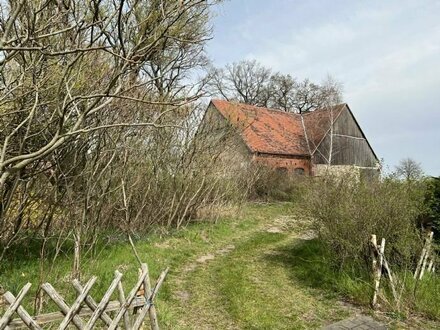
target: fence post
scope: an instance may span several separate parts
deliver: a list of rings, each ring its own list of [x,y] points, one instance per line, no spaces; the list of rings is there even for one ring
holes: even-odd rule
[[[142,265],[142,269],[147,275],[145,276],[144,283],[144,296],[147,303],[150,298],[151,294],[151,284],[150,280],[148,267],[147,264],[143,263]],[[150,301],[151,305],[149,309],[149,314],[151,329],[154,330],[159,330],[156,309],[153,301]]]
[[[426,268],[427,262],[428,259],[430,255],[431,245],[433,237],[433,232],[431,231],[428,235],[426,246],[426,251],[425,255],[423,259],[422,267],[421,267],[419,276],[419,280],[421,280],[424,274]]]
[[[374,279],[374,291],[372,303],[372,307],[375,308],[377,304],[377,298],[379,291],[380,282],[382,274],[383,260],[383,254],[385,246],[385,242],[383,239],[379,248],[378,249],[376,235],[372,235],[371,242],[373,246],[375,253],[374,251],[375,256],[378,255],[379,260],[379,264],[377,264],[377,261],[375,257],[373,260],[373,267],[375,267],[375,269],[373,269]]]
[[[24,298],[26,294],[29,290],[31,286],[31,283],[27,283],[20,291],[17,296],[15,300],[13,302],[8,308],[1,319],[0,320],[0,330],[4,329],[8,326],[10,319],[15,312],[20,306],[21,302]]]

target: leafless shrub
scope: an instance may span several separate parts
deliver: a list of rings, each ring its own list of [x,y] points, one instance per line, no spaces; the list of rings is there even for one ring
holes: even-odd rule
[[[195,74],[208,62],[204,53],[204,44],[210,37],[210,6],[217,1],[92,1],[85,4],[77,0],[40,2],[19,0],[4,2],[0,4],[0,141],[0,261],[12,245],[30,236],[60,242],[74,240],[76,245],[89,250],[103,233],[117,228],[123,232],[147,228],[151,224],[181,226],[193,217],[199,205],[209,204],[223,194],[215,181],[203,177],[214,163],[205,159],[186,159],[197,124],[192,114],[197,112],[195,101],[202,96],[206,78]]]
[[[249,196],[251,199],[267,201],[296,201],[300,198],[304,185],[304,181],[308,179],[302,175],[287,171],[284,171],[266,166],[262,164],[256,163],[252,165],[253,172],[253,179],[250,188]]]

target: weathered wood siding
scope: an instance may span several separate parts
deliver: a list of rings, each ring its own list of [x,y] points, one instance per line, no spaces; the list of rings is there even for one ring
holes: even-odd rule
[[[336,120],[334,124],[333,135],[333,140],[330,135],[330,130],[326,135],[314,154],[314,164],[328,164],[331,149],[332,150],[331,165],[354,165],[364,167],[373,167],[377,165],[377,160],[373,152],[358,125],[348,109],[345,109]],[[331,140],[333,141],[333,148],[331,148]]]
[[[231,174],[236,173],[241,170],[246,170],[250,165],[252,161],[252,155],[244,142],[238,130],[231,125],[219,112],[213,105],[209,106],[202,122],[200,125],[197,137],[201,146],[199,153],[211,154],[221,161],[222,165],[219,164],[217,171],[219,171]]]
[[[355,120],[350,112],[346,107],[341,113],[334,123],[334,134],[338,134],[345,135],[362,138],[364,137],[358,125],[357,125]]]

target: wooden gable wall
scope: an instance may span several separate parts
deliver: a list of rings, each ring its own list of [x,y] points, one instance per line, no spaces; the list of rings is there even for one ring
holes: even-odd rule
[[[378,160],[361,129],[347,106],[334,121],[334,127],[332,137],[329,130],[317,148],[313,155],[314,164],[328,164],[330,153],[332,153],[331,161],[331,165],[354,165],[362,167],[376,167]],[[331,142],[333,139],[333,144],[331,149]]]

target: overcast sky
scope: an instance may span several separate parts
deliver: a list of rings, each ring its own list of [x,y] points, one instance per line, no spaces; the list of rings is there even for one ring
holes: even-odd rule
[[[229,0],[218,7],[214,21],[214,38],[209,44],[208,52],[216,66],[244,59],[254,59],[271,68],[301,79],[308,78],[320,82],[329,74],[344,85],[344,100],[348,103],[377,154],[392,168],[404,157],[410,157],[420,162],[427,174],[440,176],[440,0],[408,1],[362,1],[258,0]]]

